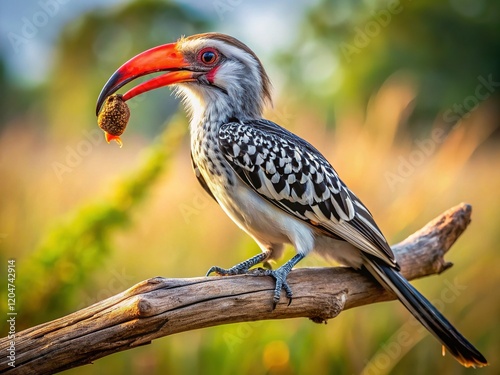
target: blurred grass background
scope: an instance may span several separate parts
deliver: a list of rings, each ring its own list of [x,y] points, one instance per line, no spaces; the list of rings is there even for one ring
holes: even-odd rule
[[[235,227],[198,185],[191,172],[186,117],[166,88],[148,93],[130,101],[132,115],[122,149],[105,143],[94,116],[97,95],[111,73],[127,59],[147,48],[175,40],[181,35],[214,30],[230,33],[245,42],[260,55],[274,82],[275,105],[265,115],[315,144],[332,162],[344,180],[369,207],[391,244],[403,239],[443,211],[462,201],[473,205],[473,222],[447,258],[456,264],[448,273],[414,282],[486,356],[491,364],[481,374],[498,374],[500,319],[498,256],[500,200],[499,96],[500,78],[500,5],[493,0],[387,1],[316,0],[309,5],[258,1],[125,1],[76,3],[48,0],[6,4],[1,16],[0,81],[3,91],[0,110],[0,262],[17,259],[18,330],[64,315],[117,293],[150,276],[187,277],[203,275],[211,265],[230,266],[258,252],[257,246]],[[347,311],[323,327],[305,319],[237,324],[195,331],[157,340],[152,345],[102,358],[92,365],[66,371],[70,374],[232,374],[236,373],[299,374],[457,374],[468,373],[449,356],[441,358],[439,344],[416,326],[405,309],[395,302]],[[302,262],[301,266],[328,265],[313,255]],[[413,338],[403,345],[397,338],[402,331]],[[6,285],[0,292],[5,307]],[[294,253],[289,248],[285,260]]]

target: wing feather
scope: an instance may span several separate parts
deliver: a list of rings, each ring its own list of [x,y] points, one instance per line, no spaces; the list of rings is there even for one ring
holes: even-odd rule
[[[334,237],[339,237],[368,253],[382,259],[391,266],[397,267],[393,253],[369,211],[341,180],[335,170],[321,153],[306,141],[274,123],[266,120],[244,122],[231,122],[223,125],[219,131],[219,146],[227,161],[242,180],[267,200],[284,211],[320,228]]]
[[[205,180],[201,174],[199,170],[199,168],[196,164],[193,158],[193,156],[191,153],[191,162],[194,173],[198,181],[202,187],[209,196],[217,202],[217,200],[216,199]]]

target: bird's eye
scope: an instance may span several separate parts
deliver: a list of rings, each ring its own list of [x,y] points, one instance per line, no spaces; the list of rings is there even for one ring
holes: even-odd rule
[[[218,55],[216,51],[212,49],[205,49],[200,52],[199,58],[202,63],[206,65],[213,65],[218,59]]]

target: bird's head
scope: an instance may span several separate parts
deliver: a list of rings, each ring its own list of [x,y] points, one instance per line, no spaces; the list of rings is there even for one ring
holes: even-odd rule
[[[134,87],[122,96],[125,101],[140,94],[160,87],[174,85],[190,109],[195,121],[200,120],[201,116],[216,116],[223,121],[233,117],[244,119],[260,118],[265,102],[271,102],[270,91],[270,81],[258,57],[244,44],[233,37],[217,33],[205,33],[179,39],[177,42],[163,45],[142,52],[125,63],[112,75],[100,93],[97,104],[97,113],[99,112],[106,98],[126,84],[139,77],[156,72],[166,72]]]

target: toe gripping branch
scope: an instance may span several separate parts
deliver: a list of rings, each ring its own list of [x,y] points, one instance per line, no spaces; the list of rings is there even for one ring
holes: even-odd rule
[[[206,276],[209,276],[212,272],[222,276],[237,275],[244,274],[248,273],[249,269],[255,265],[264,261],[269,257],[269,254],[263,252],[228,269],[226,269],[216,266],[212,266],[207,272]]]
[[[275,270],[269,269],[259,269],[256,275],[269,276],[273,277],[276,281],[273,297],[273,310],[275,309],[280,299],[282,289],[284,289],[287,297],[289,300],[288,305],[290,305],[292,301],[293,293],[287,282],[287,276],[298,262],[305,257],[301,254],[297,254],[282,266]],[[245,274],[248,273],[250,268],[257,264],[265,261],[269,255],[268,253],[261,253],[230,268],[226,269],[216,266],[211,267],[205,276],[209,276],[212,272],[222,276]]]
[[[284,289],[287,297],[289,299],[288,306],[292,303],[293,292],[287,282],[287,277],[293,268],[298,262],[304,258],[304,255],[300,254],[296,254],[296,255],[282,266],[275,270],[264,270],[263,274],[268,276],[272,276],[276,280],[276,284],[273,297],[273,310],[275,309],[280,299],[281,294],[281,290]]]

